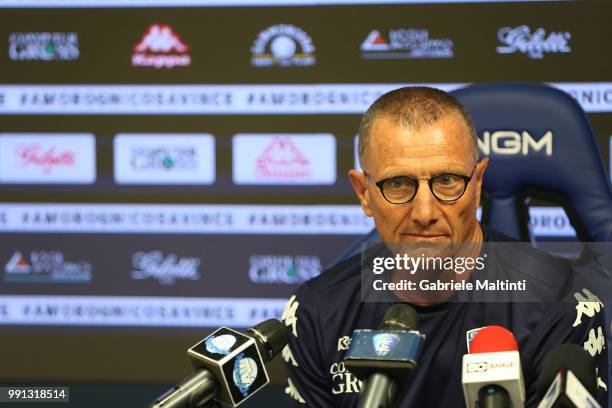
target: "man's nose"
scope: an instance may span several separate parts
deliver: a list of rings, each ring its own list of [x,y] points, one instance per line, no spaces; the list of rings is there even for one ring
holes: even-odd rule
[[[416,195],[411,203],[412,209],[410,216],[415,223],[423,227],[427,227],[436,223],[439,217],[438,200],[435,198],[426,181],[421,181]]]

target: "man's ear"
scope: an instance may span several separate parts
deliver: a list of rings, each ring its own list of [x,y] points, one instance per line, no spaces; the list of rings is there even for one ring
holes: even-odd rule
[[[348,176],[352,186],[360,202],[360,204],[364,212],[368,217],[372,217],[372,212],[370,202],[369,191],[367,188],[367,180],[364,173],[356,171],[355,169],[351,169],[348,173]]]
[[[489,157],[484,157],[477,165],[475,173],[474,181],[476,190],[477,198],[476,202],[480,204],[482,185],[484,179],[484,175],[489,163]]]

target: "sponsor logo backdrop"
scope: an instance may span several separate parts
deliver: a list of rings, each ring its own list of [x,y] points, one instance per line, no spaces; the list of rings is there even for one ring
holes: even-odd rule
[[[278,314],[282,304],[299,283],[316,276],[344,249],[374,226],[359,209],[345,173],[357,164],[355,136],[361,114],[380,94],[405,84],[427,84],[451,91],[474,82],[541,81],[567,92],[586,110],[596,132],[606,168],[610,168],[612,121],[612,58],[605,53],[612,29],[605,19],[611,8],[602,1],[498,4],[415,4],[288,7],[119,8],[31,9],[5,8],[0,15],[0,310],[3,324],[45,324],[163,326],[249,325]],[[573,240],[574,232],[562,210],[542,201],[531,209],[532,228],[540,240]],[[511,144],[545,156],[554,136],[530,132],[503,135]],[[480,144],[483,150],[517,154],[495,136],[501,129],[491,129]],[[43,310],[58,310],[54,316],[44,315]]]

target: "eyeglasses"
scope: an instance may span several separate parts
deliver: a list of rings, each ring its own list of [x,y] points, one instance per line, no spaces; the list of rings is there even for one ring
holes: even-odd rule
[[[413,200],[416,195],[420,184],[418,180],[428,180],[429,187],[435,198],[442,202],[452,202],[458,200],[465,193],[468,184],[472,178],[475,169],[477,164],[476,162],[469,176],[452,173],[444,173],[435,175],[428,177],[417,178],[406,176],[398,176],[376,181],[364,171],[363,172],[367,179],[379,188],[383,196],[389,203],[396,204],[404,204]]]

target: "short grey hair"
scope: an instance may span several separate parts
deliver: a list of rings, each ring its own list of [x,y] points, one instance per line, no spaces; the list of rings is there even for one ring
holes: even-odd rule
[[[370,135],[374,121],[383,116],[396,124],[411,130],[418,130],[423,127],[432,125],[446,115],[454,113],[461,117],[470,135],[469,142],[469,147],[476,160],[479,156],[476,131],[470,116],[465,106],[453,95],[435,88],[425,87],[404,87],[386,93],[378,98],[369,108],[362,118],[359,129],[358,155],[362,168],[367,160]]]

